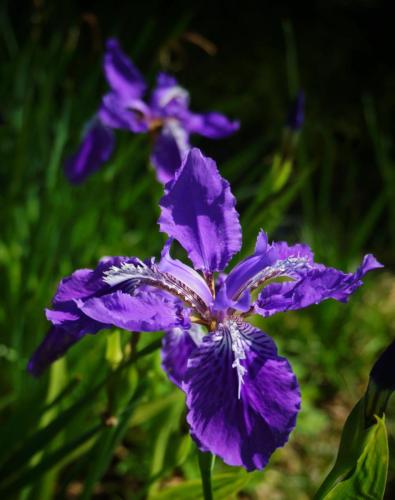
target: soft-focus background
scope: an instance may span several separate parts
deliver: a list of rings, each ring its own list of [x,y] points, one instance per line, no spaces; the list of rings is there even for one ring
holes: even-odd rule
[[[395,123],[395,67],[393,61],[393,19],[379,1],[306,2],[303,12],[299,2],[225,2],[192,4],[171,2],[35,2],[0,2],[0,452],[0,498],[43,499],[73,499],[198,498],[198,472],[195,455],[185,426],[183,398],[161,370],[158,349],[111,376],[123,350],[126,357],[131,335],[105,332],[85,339],[37,381],[26,373],[27,358],[48,329],[43,310],[48,305],[59,279],[77,268],[93,266],[102,255],[158,255],[165,238],[157,232],[158,201],[162,191],[147,163],[149,144],[147,138],[118,133],[116,153],[107,165],[80,187],[71,187],[63,177],[63,158],[77,147],[84,124],[92,117],[107,86],[100,68],[105,38],[115,35],[152,84],[157,70],[171,71],[191,93],[193,110],[200,111],[216,109],[241,120],[241,131],[232,138],[215,142],[194,137],[192,142],[217,161],[222,174],[230,180],[241,211],[246,251],[252,248],[259,227],[265,228],[273,239],[308,242],[321,262],[352,271],[366,252],[374,252],[386,270],[370,274],[348,305],[332,302],[258,322],[291,361],[303,388],[303,409],[289,445],[275,453],[265,471],[247,475],[216,462],[217,497],[252,499],[310,499],[335,456],[341,428],[349,411],[362,394],[375,356],[395,337],[395,172],[393,142]],[[306,119],[304,128],[287,153],[294,162],[290,172],[272,165],[284,147],[284,124],[291,101],[302,87],[306,95]],[[391,461],[387,498],[395,497],[395,460]],[[390,452],[394,450],[393,432],[395,405],[389,408]],[[137,347],[142,349],[161,335],[145,334]]]

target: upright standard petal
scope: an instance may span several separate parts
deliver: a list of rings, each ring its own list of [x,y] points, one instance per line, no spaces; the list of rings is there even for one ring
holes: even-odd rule
[[[174,327],[179,327],[188,328],[190,324],[188,317],[188,310],[183,308],[182,304],[172,298],[167,299],[165,294],[161,293],[143,292],[139,292],[133,296],[119,290],[113,293],[104,295],[100,297],[94,297],[82,302],[77,301],[78,308],[90,318],[102,323],[107,323],[120,328],[131,331],[143,331],[147,332],[152,331],[167,330]]]
[[[113,151],[115,143],[114,135],[112,131],[101,123],[97,118],[92,123],[85,135],[81,144],[77,152],[65,160],[65,173],[69,181],[74,184],[81,183],[85,178],[99,169],[104,163],[108,161]]]
[[[248,324],[230,321],[218,328],[217,332],[204,338],[202,345],[193,351],[184,380],[183,389],[187,394],[188,420],[193,437],[203,451],[209,451],[219,456],[229,465],[243,466],[250,471],[263,468],[276,448],[284,445],[295,425],[300,405],[300,393],[296,379],[287,360],[278,355],[273,341],[264,333]]]
[[[227,137],[239,130],[241,124],[237,121],[232,121],[225,116],[217,112],[211,112],[200,114],[188,112],[184,116],[182,121],[186,129],[191,133],[195,133],[211,139],[218,139]]]
[[[106,78],[113,91],[115,92],[124,99],[139,98],[144,94],[146,87],[145,82],[140,72],[122,50],[117,40],[113,38],[107,40],[106,44],[106,48],[104,56],[103,67]]]
[[[154,133],[154,141],[151,156],[151,162],[155,169],[158,181],[165,184],[173,179],[176,172],[180,167],[183,159],[190,148],[188,133],[184,130],[178,121],[173,119],[167,119],[161,129]]]
[[[235,208],[235,199],[231,192],[229,183],[221,177],[213,160],[203,156],[199,149],[194,148],[188,153],[181,167],[177,172],[174,180],[167,185],[167,192],[161,200],[161,215],[159,221],[161,231],[178,240],[181,245],[185,248],[195,268],[210,272],[223,270],[233,255],[241,249],[241,228],[238,214]]]
[[[345,273],[333,268],[326,267],[320,264],[316,264],[310,269],[300,275],[295,281],[280,283],[274,283],[269,285],[262,290],[255,305],[256,312],[264,316],[269,316],[279,312],[307,307],[313,304],[317,304],[327,299],[334,299],[339,301],[346,302],[351,294],[363,284],[361,280],[364,275],[369,271],[374,269],[384,267],[370,254],[365,256],[362,263],[355,273]]]
[[[189,107],[189,94],[187,90],[180,86],[175,78],[164,73],[159,73],[156,85],[152,93],[150,101],[150,106],[158,115],[165,116],[171,116],[175,117],[184,112]]]
[[[192,353],[201,343],[205,334],[203,328],[199,325],[193,324],[189,329],[175,328],[166,332],[162,340],[162,367],[172,382],[180,388],[182,388],[182,383],[186,374],[188,361]]]

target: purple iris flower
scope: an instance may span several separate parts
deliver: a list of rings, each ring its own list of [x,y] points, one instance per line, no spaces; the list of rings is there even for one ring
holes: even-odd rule
[[[191,149],[172,181],[167,184],[161,203],[160,230],[170,236],[158,262],[153,258],[143,261],[135,257],[113,257],[102,260],[95,270],[83,269],[62,280],[53,300],[53,308],[46,313],[53,326],[30,360],[29,371],[36,376],[84,335],[114,326],[132,331],[151,331],[164,330],[162,364],[171,381],[186,393],[187,417],[192,436],[201,450],[211,452],[221,457],[226,463],[251,470],[263,468],[276,448],[285,444],[295,424],[300,405],[300,393],[297,381],[288,361],[278,354],[274,341],[265,333],[248,322],[250,315],[259,314],[265,317],[280,312],[306,307],[330,298],[345,302],[362,283],[361,279],[367,271],[381,266],[372,255],[366,255],[356,273],[347,273],[315,263],[310,248],[305,244],[269,243],[263,230],[259,233],[254,254],[240,261],[227,275],[223,271],[231,259],[241,249],[242,235],[235,200],[228,182],[221,177],[213,160],[205,157],[198,149]],[[193,268],[171,257],[170,249],[173,239],[177,240],[187,252]]]
[[[147,100],[143,100],[147,87],[142,75],[121,49],[116,39],[109,39],[106,44],[103,68],[110,90],[104,97],[97,115],[88,129],[78,152],[67,160],[65,168],[66,175],[73,184],[81,182],[108,160],[114,147],[113,129],[122,129],[134,133],[149,133],[153,141],[151,161],[156,170],[158,181],[165,183],[172,179],[182,160],[190,148],[189,137],[192,132],[213,139],[228,137],[239,129],[239,123],[230,120],[220,113],[214,112],[199,114],[189,111],[189,93],[177,83],[176,79],[164,73],[158,74],[156,86]]]

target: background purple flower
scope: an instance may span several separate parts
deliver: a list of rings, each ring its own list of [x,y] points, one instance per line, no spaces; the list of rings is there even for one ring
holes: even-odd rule
[[[286,122],[286,126],[294,132],[298,132],[302,127],[304,122],[305,108],[305,95],[303,91],[304,90],[300,90],[291,105]]]
[[[149,133],[153,140],[151,161],[155,168],[158,180],[163,183],[168,182],[173,176],[190,148],[189,137],[191,133],[214,139],[226,137],[238,130],[240,123],[230,120],[220,113],[214,112],[203,114],[192,113],[189,109],[189,93],[178,84],[175,78],[164,73],[159,73],[156,84],[149,99],[145,100],[146,84],[140,72],[122,50],[116,38],[107,40],[103,63],[103,70],[111,90],[103,97],[94,126],[90,127],[77,153],[69,158],[66,163],[66,174],[70,182],[77,183],[81,182],[108,160],[112,152],[114,144],[111,129],[121,129],[134,133]]]
[[[70,182],[77,184],[83,181],[86,177],[99,169],[103,163],[107,162],[111,156],[113,152],[115,144],[114,132],[109,128],[103,125],[99,119],[95,118],[88,127],[81,144],[76,153],[68,158],[65,162],[65,173]]]

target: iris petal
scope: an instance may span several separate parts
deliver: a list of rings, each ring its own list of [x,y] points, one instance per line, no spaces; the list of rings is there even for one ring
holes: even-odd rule
[[[137,265],[142,263],[138,258],[119,257],[105,257],[100,260],[97,266],[94,270],[90,269],[80,269],[60,281],[52,303],[56,305],[63,302],[72,301],[76,299],[87,298],[97,293],[102,293],[109,288],[108,284],[103,279],[105,273],[115,266],[120,266],[124,264],[132,264]]]
[[[202,328],[199,325],[193,324],[190,329],[174,328],[166,332],[162,341],[162,367],[167,374],[170,380],[176,385],[181,388],[187,369],[188,359],[196,348],[200,345],[205,334]]]
[[[156,85],[151,94],[150,105],[152,109],[162,116],[172,117],[176,117],[185,112],[189,105],[189,92],[180,86],[175,78],[165,73],[159,73],[157,79]]]
[[[203,156],[199,149],[194,148],[188,153],[176,175],[173,181],[166,186],[167,192],[160,202],[161,214],[159,221],[161,231],[178,240],[188,253],[189,258],[193,262],[195,269],[201,269],[210,272],[223,270],[231,258],[241,248],[241,230],[238,213],[235,208],[236,201],[230,189],[229,183],[221,177],[213,160]]]
[[[156,265],[153,261],[148,264],[143,262],[137,263],[125,263],[119,266],[114,266],[105,272],[104,281],[112,287],[121,286],[123,290],[133,294],[137,287],[148,286],[155,290],[167,292],[172,296],[176,297],[186,303],[198,313],[204,316],[208,313],[208,306],[211,302],[211,294],[203,279],[192,269],[178,261],[173,260],[167,255],[169,242],[165,246],[160,264]]]
[[[187,311],[182,307],[181,303],[177,303],[173,300],[167,300],[164,294],[151,293],[147,292],[140,292],[133,296],[119,290],[113,293],[104,295],[100,297],[94,297],[77,304],[83,313],[94,320],[131,331],[141,331],[146,332],[164,330],[174,327],[180,326],[187,327],[189,326]]]
[[[136,98],[140,98],[143,94],[145,92],[146,86],[144,79],[139,71],[122,50],[117,40],[113,38],[107,40],[106,45],[106,50],[104,56],[103,67],[106,78],[109,84],[118,95],[125,99]]]
[[[87,316],[78,306],[93,297],[103,295],[111,292],[111,287],[103,279],[104,273],[113,266],[128,263],[140,264],[139,259],[122,257],[108,257],[101,259],[95,270],[87,269],[78,270],[61,281],[55,294],[52,304],[52,309],[46,309],[46,317],[54,325],[32,356],[27,369],[34,375],[39,375],[54,361],[66,353],[68,349],[87,334],[94,334],[103,329],[111,327],[110,323],[97,321]]]
[[[295,282],[275,283],[269,285],[261,291],[255,306],[255,311],[264,316],[269,316],[279,312],[303,308],[323,301],[331,298],[339,301],[346,302],[351,294],[363,284],[361,280],[364,275],[369,271],[374,269],[384,267],[370,254],[365,256],[362,263],[355,273],[345,273],[333,268],[326,267],[320,264],[315,264],[312,268],[301,275]]]
[[[99,112],[100,119],[107,127],[115,129],[121,129],[136,133],[148,132],[148,123],[150,115],[150,110],[143,101],[136,99],[126,101],[121,98],[114,92],[110,92],[103,97]]]
[[[240,125],[238,121],[233,121],[222,114],[217,112],[210,112],[201,114],[189,112],[183,116],[183,123],[185,127],[190,133],[194,133],[213,139],[225,138],[234,133],[239,129]]]
[[[183,283],[200,297],[207,306],[208,308],[212,304],[213,298],[212,294],[206,282],[199,273],[189,266],[177,259],[173,259],[170,255],[170,249],[172,242],[171,237],[166,243],[162,251],[160,263],[158,265],[158,270],[163,273],[170,274]]]
[[[224,282],[217,299],[216,308],[221,309],[232,307],[244,311],[248,309],[249,300],[248,302],[249,291],[274,278],[284,277],[293,278],[310,267],[313,263],[313,255],[311,249],[306,245],[302,244],[298,244],[290,246],[284,242],[275,242],[269,245],[266,233],[260,230],[257,240],[254,254],[244,259],[232,269],[227,278]]]
[[[39,376],[48,366],[66,353],[68,349],[80,340],[87,334],[94,334],[101,330],[110,327],[108,325],[98,322],[84,315],[73,302],[64,303],[57,311],[47,311],[47,317],[54,325],[49,331],[44,339],[35,351],[30,359],[28,366],[28,371],[35,376]]]
[[[85,178],[99,169],[103,164],[109,160],[114,149],[115,143],[113,132],[101,123],[99,119],[95,119],[89,127],[77,152],[65,160],[65,173],[70,182],[74,184],[81,183]]]
[[[155,168],[158,181],[165,184],[174,178],[175,173],[180,167],[183,159],[190,148],[189,139],[189,135],[176,119],[168,119],[155,137],[151,157],[151,163]]]
[[[215,333],[205,337],[200,347],[194,350],[191,356],[182,389],[187,393],[188,414],[187,419],[191,429],[191,434],[203,451],[209,451],[219,456],[229,465],[242,466],[249,470],[262,469],[267,463],[275,449],[285,444],[295,424],[300,405],[300,393],[296,379],[287,360],[279,356],[272,340],[261,331],[245,323],[228,322],[220,327]],[[242,372],[243,378],[239,397],[240,372]],[[235,348],[235,335],[238,336],[239,346]],[[237,334],[230,332],[231,328],[236,329]],[[239,354],[241,349],[245,355]]]

